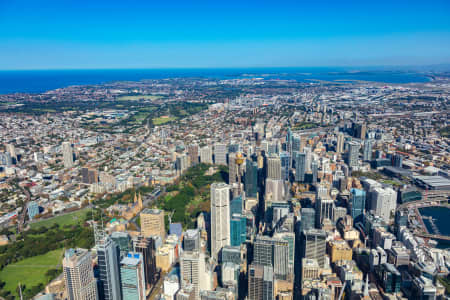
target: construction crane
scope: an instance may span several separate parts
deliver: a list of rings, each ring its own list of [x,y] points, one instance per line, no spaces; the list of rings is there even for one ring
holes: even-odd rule
[[[341,300],[347,283],[347,281],[345,281],[343,286],[342,287],[342,288],[339,294],[338,300]]]

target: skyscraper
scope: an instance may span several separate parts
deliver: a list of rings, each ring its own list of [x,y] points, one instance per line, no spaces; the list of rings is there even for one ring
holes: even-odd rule
[[[281,170],[281,161],[279,156],[271,156],[267,158],[267,175],[266,173],[267,178],[271,179],[280,180],[282,179]]]
[[[349,141],[351,142],[348,142],[348,147],[347,160],[346,162],[348,166],[352,168],[358,166],[358,162],[359,152],[360,145],[357,143],[353,141]]]
[[[313,160],[311,164],[312,174],[312,178],[311,182],[312,184],[316,184],[317,183],[318,171],[318,162],[314,160],[314,162]]]
[[[281,176],[283,180],[288,180],[289,178],[289,173],[291,161],[291,156],[289,152],[282,152],[281,154],[280,152],[281,168]]]
[[[251,197],[255,198],[257,197],[258,185],[258,168],[257,163],[247,159],[246,164],[246,169],[244,181],[245,185],[245,193],[247,197]]]
[[[340,131],[337,135],[337,141],[336,152],[338,153],[342,153],[344,149],[344,134],[341,132]]]
[[[212,151],[211,147],[207,146],[205,146],[200,149],[200,159],[201,163],[211,164],[213,163],[212,156]]]
[[[194,298],[199,300],[199,293],[203,286],[205,286],[207,278],[205,278],[206,267],[205,262],[205,257],[203,253],[195,251],[191,252],[190,251],[186,251],[181,254],[180,261],[180,268],[181,284],[183,288],[189,285],[192,285],[194,289]]]
[[[295,177],[295,181],[298,182],[304,182],[305,178],[306,166],[306,154],[302,152],[296,152],[295,165],[295,172],[296,170]]]
[[[314,229],[310,229],[302,232],[302,237],[301,250],[302,258],[315,259],[318,261],[319,265],[323,268],[325,264],[326,247],[326,243],[325,241],[326,237],[326,233],[322,230]]]
[[[219,253],[223,246],[230,245],[230,208],[229,204],[230,193],[230,189],[229,185],[222,183],[213,183],[211,186],[211,257],[217,261]]]
[[[284,239],[275,238],[271,238],[267,236],[257,236],[254,243],[253,262],[254,264],[273,267],[273,272],[278,279],[285,279],[289,272],[289,242]]]
[[[98,299],[96,278],[94,278],[91,254],[88,250],[77,248],[79,249],[70,249],[66,250],[64,259],[63,260],[63,271],[68,300],[96,300]]]
[[[125,232],[116,231],[111,234],[111,238],[116,244],[119,248],[121,254],[125,254],[132,250],[131,238],[129,234]]]
[[[364,141],[363,156],[363,160],[366,161],[371,161],[372,159],[372,149],[373,141],[370,139],[368,139]]]
[[[157,272],[155,252],[156,252],[155,241],[153,238],[147,238],[142,236],[138,236],[134,246],[135,251],[141,254],[144,269],[145,279],[146,283],[151,286],[156,283],[156,279]]]
[[[327,219],[332,221],[334,218],[334,200],[327,198],[322,198],[320,197],[316,199],[316,228],[320,228],[323,223],[324,219]]]
[[[198,251],[200,248],[200,234],[198,229],[190,229],[186,230],[184,235],[183,238],[183,247],[184,251]]]
[[[198,144],[189,144],[187,148],[191,166],[197,165],[199,162],[199,148]]]
[[[356,189],[352,188],[354,189],[351,189],[350,208],[351,215],[354,220],[358,220],[361,219],[362,215],[363,215],[365,206],[366,194],[364,190]]]
[[[144,266],[143,259],[140,253],[133,253],[129,252],[121,261],[120,271],[121,279],[121,284],[123,299],[138,300],[145,300],[146,298],[145,290],[146,288],[144,270]]]
[[[73,153],[71,144],[68,142],[63,142],[62,145],[62,150],[64,166],[65,168],[69,168],[73,167],[74,162],[73,157]]]
[[[147,208],[142,211],[140,215],[141,221],[141,232],[144,237],[159,236],[164,240],[166,235],[165,230],[164,211],[159,209],[149,209]]]
[[[229,184],[231,185],[237,182],[238,174],[238,166],[236,163],[236,153],[229,153],[228,165],[229,169]]]
[[[231,216],[230,225],[230,242],[231,246],[239,246],[246,241],[247,230],[246,225],[247,220],[245,216],[243,216],[240,214],[234,214]]]
[[[120,280],[119,267],[120,251],[117,245],[112,240],[103,230],[96,227],[94,231],[98,260],[99,274],[99,293],[100,299],[111,300],[121,299]]]
[[[301,225],[300,229],[301,231],[308,230],[314,228],[315,228],[315,215],[316,213],[314,208],[302,208],[301,211]]]
[[[251,264],[249,268],[248,283],[248,300],[274,300],[274,287],[273,285],[274,281],[273,270],[271,266],[264,266],[255,264]]]
[[[222,165],[227,165],[227,148],[226,144],[218,143],[217,142],[214,146],[214,160],[215,164]]]

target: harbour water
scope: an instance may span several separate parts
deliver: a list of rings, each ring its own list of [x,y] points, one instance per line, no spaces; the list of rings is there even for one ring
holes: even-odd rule
[[[423,218],[423,220],[427,229],[430,234],[438,234],[443,235],[450,236],[450,208],[446,207],[426,207],[418,209]],[[443,248],[450,248],[450,242],[446,241],[439,241],[438,247]]]
[[[373,70],[361,70],[346,68],[265,68],[231,69],[148,69],[70,70],[0,71],[0,94],[19,93],[38,93],[73,85],[85,85],[98,84],[116,81],[136,81],[149,79],[201,77],[206,78],[215,78],[219,79],[260,77],[268,79],[287,79],[302,82],[311,82],[311,80],[334,81],[367,81],[391,83],[401,83],[424,82],[431,81],[426,75],[420,73],[403,71]]]

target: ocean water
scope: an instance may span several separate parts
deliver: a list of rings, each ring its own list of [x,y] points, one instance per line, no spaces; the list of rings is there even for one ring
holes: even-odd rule
[[[251,68],[247,69],[152,69],[88,70],[60,70],[28,71],[0,71],[0,94],[19,93],[39,93],[59,88],[75,85],[90,85],[118,81],[136,81],[148,79],[181,78],[197,77],[222,79],[231,78],[241,78],[262,77],[268,79],[285,79],[296,80],[300,82],[308,82],[312,80],[323,80],[327,81],[342,80],[356,80],[394,83],[428,82],[429,78],[423,74],[413,72],[376,70],[362,71],[354,69],[332,68]]]

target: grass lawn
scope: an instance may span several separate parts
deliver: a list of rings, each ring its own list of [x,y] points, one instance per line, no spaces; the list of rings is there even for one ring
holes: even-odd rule
[[[176,117],[170,117],[164,116],[166,117],[162,117],[154,118],[153,120],[153,124],[156,125],[161,125],[177,119]]]
[[[4,290],[10,291],[13,295],[17,295],[16,291],[19,281],[22,286],[25,285],[30,288],[41,283],[45,285],[47,281],[45,274],[49,269],[54,269],[59,268],[59,266],[62,262],[63,249],[56,249],[58,250],[51,251],[43,255],[28,258],[13,264],[7,265],[0,273],[0,279],[5,282]]]
[[[156,100],[161,98],[161,96],[149,95],[131,95],[127,96],[121,96],[117,98],[117,100],[128,101],[135,101],[143,99],[146,100]]]
[[[54,217],[33,223],[29,224],[31,228],[38,228],[42,226],[47,227],[51,227],[53,224],[58,223],[61,227],[65,225],[74,225],[83,221],[84,221],[85,217],[90,211],[88,208],[86,208],[66,214]]]

